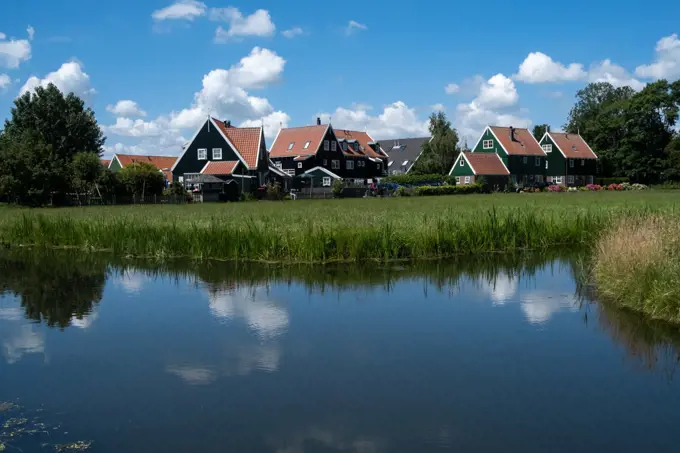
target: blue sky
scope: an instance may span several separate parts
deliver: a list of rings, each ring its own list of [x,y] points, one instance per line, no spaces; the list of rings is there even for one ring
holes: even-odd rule
[[[543,2],[385,2],[347,1],[337,4],[315,1],[277,2],[265,0],[249,2],[142,0],[46,2],[42,0],[2,1],[0,20],[0,117],[7,117],[13,100],[20,92],[51,81],[84,97],[108,135],[106,153],[177,154],[208,114],[243,125],[265,124],[270,143],[281,124],[291,126],[311,124],[318,115],[331,119],[333,126],[366,130],[376,139],[425,135],[427,115],[434,109],[443,107],[463,137],[473,142],[486,124],[525,126],[546,122],[556,127],[563,125],[577,90],[591,81],[605,80],[638,88],[660,77],[680,79],[680,2],[663,0],[648,8],[632,2],[597,2],[576,0],[557,6]]]

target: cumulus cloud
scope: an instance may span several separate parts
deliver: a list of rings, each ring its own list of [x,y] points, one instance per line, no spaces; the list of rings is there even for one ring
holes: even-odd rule
[[[622,67],[612,62],[607,58],[603,61],[592,65],[588,73],[588,78],[589,82],[607,82],[616,87],[629,86],[636,90],[641,90],[646,84],[635,78]]]
[[[33,40],[35,35],[35,28],[29,25],[27,28],[27,32],[29,40],[31,41]]]
[[[582,64],[578,63],[572,63],[566,66],[559,62],[554,61],[551,57],[541,52],[531,52],[520,65],[518,73],[514,77],[515,79],[526,83],[543,83],[582,80],[586,75]]]
[[[291,120],[290,116],[284,112],[280,111],[275,111],[270,114],[258,120],[257,119],[244,121],[238,126],[243,127],[259,127],[263,125],[266,141],[271,144],[281,128],[287,128],[289,123]]]
[[[167,7],[157,10],[152,13],[152,18],[157,21],[174,20],[183,20],[192,21],[198,17],[204,16],[208,10],[204,3],[193,0],[184,0],[175,3]]]
[[[0,74],[0,90],[4,90],[11,85],[12,82],[10,77],[6,74]]]
[[[449,83],[445,88],[446,95],[447,94],[454,94],[460,92],[461,86],[455,83]]]
[[[162,135],[165,130],[163,121],[159,120],[150,121],[148,122],[141,119],[134,120],[126,117],[118,117],[115,124],[106,126],[104,128],[106,132],[121,136],[138,137],[156,137]]]
[[[574,311],[578,311],[578,305],[576,300],[573,295],[555,295],[553,291],[535,290],[521,294],[521,308],[528,322],[532,324],[545,324],[555,314],[561,311],[569,310]]]
[[[531,120],[522,116],[527,112],[517,108],[519,100],[519,95],[513,80],[499,73],[485,81],[475,78],[479,84],[476,97],[469,103],[465,103],[457,105],[453,124],[458,129],[461,139],[475,140],[487,125],[527,127],[531,124]]]
[[[286,38],[291,39],[297,36],[305,34],[302,28],[300,27],[293,27],[293,28],[282,31],[282,35]]]
[[[655,51],[655,59],[654,63],[647,65],[642,65],[637,67],[635,73],[638,77],[655,79],[668,79],[672,81],[680,78],[680,41],[677,34],[673,34],[669,36],[661,38],[657,43]]]
[[[32,325],[22,325],[16,332],[9,334],[3,342],[3,354],[7,363],[12,364],[18,362],[25,354],[44,354],[45,346],[44,338],[40,332],[34,330]],[[3,333],[7,334],[13,330],[11,328],[3,329]]]
[[[130,117],[144,117],[147,115],[146,112],[141,109],[136,102],[129,100],[120,100],[114,105],[107,105],[106,110],[112,113],[117,116]]]
[[[21,63],[30,59],[31,57],[31,45],[29,40],[23,39],[20,40],[12,39],[7,40],[5,33],[0,33],[0,67],[4,67],[14,69],[19,67]],[[33,39],[30,31],[29,31],[29,38]],[[33,30],[30,26],[29,30]]]
[[[56,71],[49,74],[41,79],[35,76],[30,77],[21,89],[20,94],[31,91],[40,86],[46,87],[48,84],[52,83],[64,93],[68,93],[72,92],[81,97],[86,98],[96,92],[90,85],[90,78],[88,74],[84,72],[80,63],[76,61],[72,61],[64,64]]]
[[[213,370],[207,367],[199,366],[185,366],[187,365],[177,366],[173,365],[166,368],[167,372],[180,378],[190,385],[201,386],[210,384],[217,379],[217,373]]]
[[[345,30],[346,35],[350,35],[358,31],[361,31],[366,30],[369,28],[364,24],[360,23],[354,20],[350,20]]]
[[[217,8],[211,9],[210,14],[211,20],[227,22],[230,26],[226,29],[221,26],[217,28],[215,36],[215,42],[220,43],[225,43],[238,38],[249,36],[253,36],[266,37],[273,36],[276,30],[275,24],[272,22],[270,14],[267,10],[260,9],[248,16],[244,16],[237,8],[231,7],[225,8]]]
[[[79,318],[75,316],[72,317],[70,322],[71,326],[76,327],[82,329],[87,329],[92,326],[94,322],[98,317],[98,312],[92,312]]]
[[[356,105],[351,109],[339,107],[332,113],[323,113],[319,114],[323,121],[332,121],[333,127],[337,128],[363,131],[366,130],[374,139],[384,139],[413,136],[421,136],[428,135],[428,121],[419,119],[415,109],[410,107],[402,101],[398,101],[385,107],[383,111],[377,115],[370,115],[367,106]]]

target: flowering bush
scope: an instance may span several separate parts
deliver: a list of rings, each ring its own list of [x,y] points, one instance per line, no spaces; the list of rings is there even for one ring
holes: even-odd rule
[[[577,192],[578,190],[578,188],[576,187],[569,187],[568,190],[568,192]]]
[[[620,191],[624,190],[623,184],[619,184],[611,183],[607,188],[607,190],[612,191]]]
[[[629,191],[630,190],[647,190],[648,188],[648,186],[643,184],[637,183],[630,185]]]
[[[589,184],[585,187],[590,191],[599,191],[603,190],[602,186],[601,186],[597,184]]]
[[[562,192],[566,191],[566,187],[562,185],[551,185],[547,187],[547,190],[550,192]]]

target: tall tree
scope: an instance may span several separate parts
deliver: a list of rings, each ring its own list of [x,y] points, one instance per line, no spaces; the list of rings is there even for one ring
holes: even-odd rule
[[[157,168],[150,164],[145,162],[136,162],[122,169],[117,173],[121,182],[125,187],[129,193],[138,196],[158,195],[162,193],[165,183],[164,176]]]
[[[89,152],[87,153],[80,153],[76,154],[73,160],[72,165],[73,180],[72,185],[74,189],[83,192],[88,192],[92,190],[95,184],[100,178],[104,170],[98,154]]]
[[[445,113],[440,110],[430,115],[429,122],[430,120],[429,129],[432,139],[424,144],[421,156],[414,166],[415,173],[426,174],[447,174],[458,156],[460,149],[458,144],[459,138],[456,129],[453,128]]]
[[[543,136],[544,136],[546,132],[550,132],[550,125],[546,124],[541,124],[534,126],[534,127],[532,131],[533,136],[535,137],[537,141],[540,141]]]

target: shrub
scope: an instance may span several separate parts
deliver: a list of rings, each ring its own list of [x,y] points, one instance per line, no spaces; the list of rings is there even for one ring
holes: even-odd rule
[[[266,185],[266,198],[269,200],[281,200],[283,194],[282,192],[280,183],[277,181]]]
[[[393,195],[397,197],[406,197],[411,196],[411,192],[404,187],[402,186],[400,186],[395,190]]]
[[[630,182],[628,177],[604,177],[602,178],[596,178],[596,184],[603,186],[608,186],[612,184],[622,184],[628,182]]]
[[[585,187],[590,191],[599,191],[603,190],[602,186],[601,186],[597,184],[589,184]]]
[[[562,185],[551,185],[547,187],[547,191],[552,192],[564,192],[566,189],[566,187]]]
[[[624,188],[622,184],[618,184],[612,183],[607,188],[608,191],[620,191],[624,190]]]
[[[438,184],[455,185],[455,179],[456,178],[437,174],[425,174],[421,175],[413,174],[404,174],[400,175],[395,175],[383,178],[380,179],[381,183],[392,183],[400,185],[433,185]]]
[[[638,183],[636,183],[631,185],[629,190],[647,190],[648,188],[648,186]]]
[[[463,185],[455,186],[451,185],[433,186],[420,186],[415,189],[415,194],[418,196],[450,195],[460,195],[478,193],[483,193],[483,187],[477,184],[469,184],[467,185]]]
[[[345,184],[343,180],[341,179],[336,179],[333,183],[332,187],[332,191],[335,197],[337,198],[341,197],[344,187],[345,189]]]

